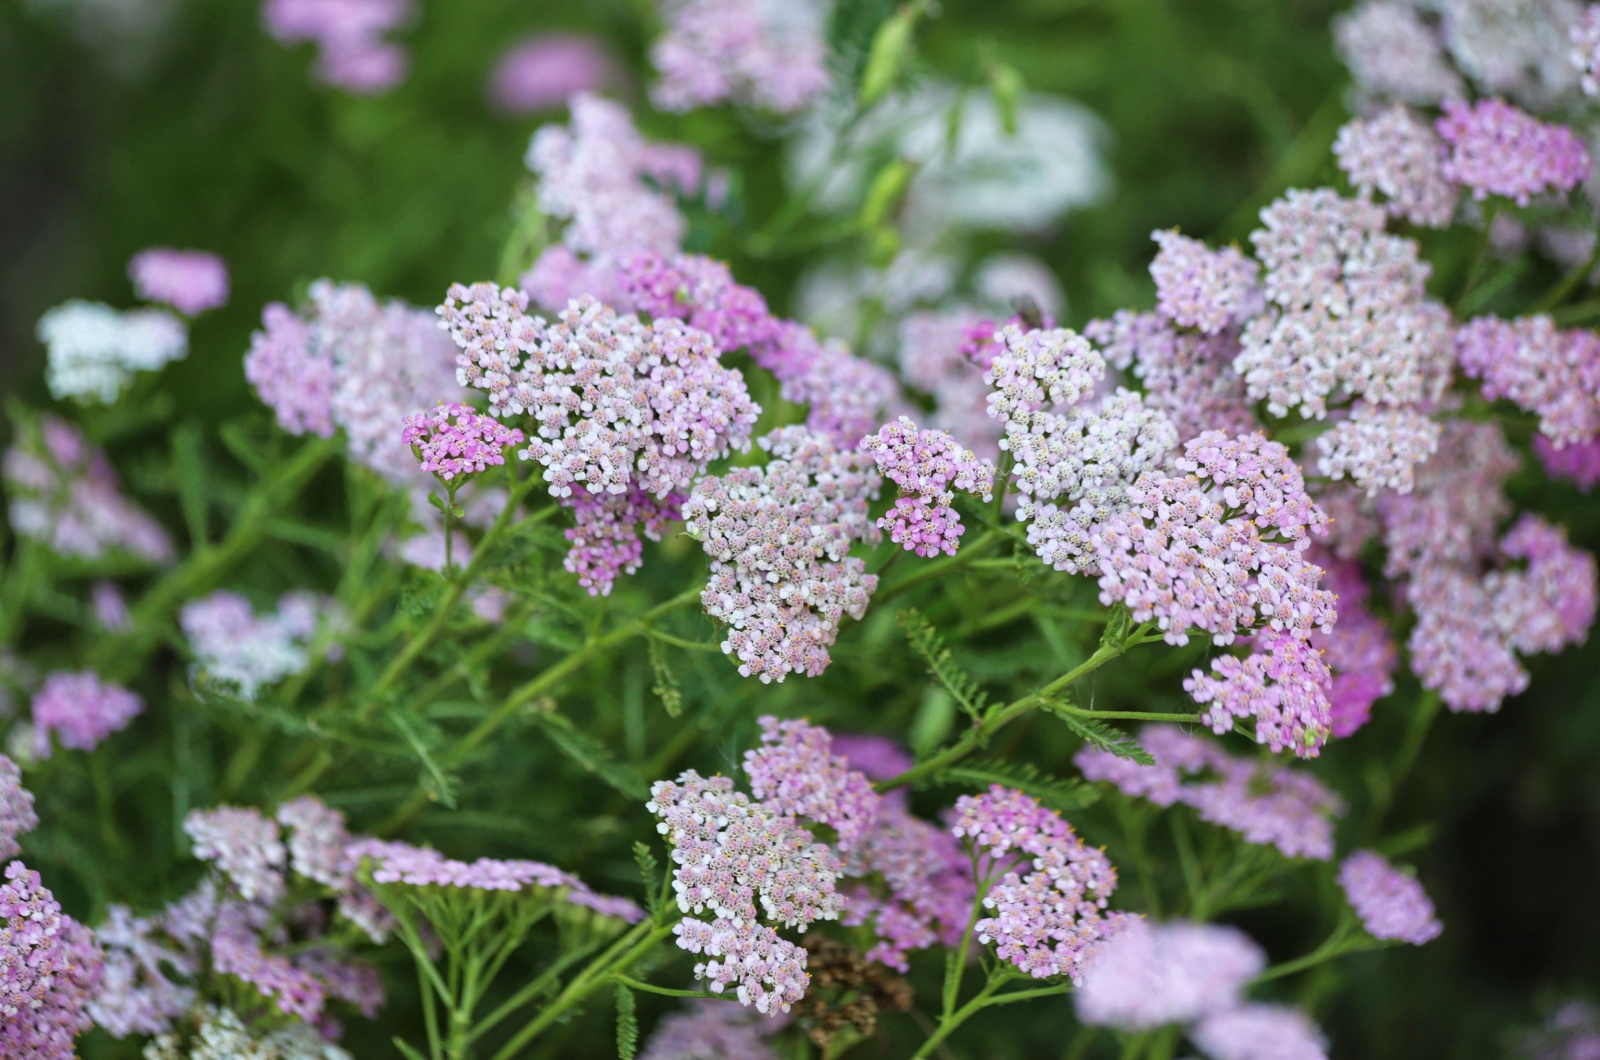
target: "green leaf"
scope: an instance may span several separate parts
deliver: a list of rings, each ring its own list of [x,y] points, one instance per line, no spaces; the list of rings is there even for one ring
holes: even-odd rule
[[[1015,136],[1018,131],[1018,111],[1023,88],[1022,76],[1013,66],[997,61],[989,69],[990,84],[1000,113],[1003,130],[1007,136]]]
[[[637,1051],[639,1034],[635,999],[632,991],[618,982],[615,989],[617,1021],[617,1049],[619,1060],[633,1060]]]
[[[1142,765],[1155,765],[1154,758],[1126,732],[1102,721],[1086,717],[1063,704],[1052,700],[1043,700],[1044,708],[1058,718],[1089,744],[1099,750],[1109,752],[1118,757],[1130,760]]]
[[[600,742],[573,726],[571,722],[559,714],[541,712],[534,715],[535,720],[559,750],[586,771],[594,775],[620,793],[632,800],[642,802],[648,799],[649,785],[630,767],[614,758]]]
[[[874,34],[860,83],[859,100],[863,107],[870,106],[885,95],[898,78],[905,64],[911,43],[912,33],[918,12],[916,8],[908,6],[882,23]]]
[[[913,608],[907,608],[899,613],[899,621],[911,645],[923,658],[931,674],[951,695],[957,705],[975,721],[981,721],[982,714],[988,705],[988,699],[975,680],[955,664],[950,651],[939,634],[920,612]]]
[[[200,427],[195,421],[187,421],[172,432],[172,462],[181,508],[191,541],[197,549],[207,543],[207,475]]]
[[[859,84],[876,33],[894,11],[894,0],[850,0],[850,2],[833,4],[828,26],[830,64],[836,76],[837,84],[852,85]]]
[[[667,663],[664,651],[659,642],[652,638],[647,638],[647,652],[654,676],[652,691],[660,700],[667,714],[671,717],[679,717],[682,711],[682,695],[677,681]]]
[[[419,723],[399,711],[391,710],[387,716],[394,727],[408,742],[423,767],[430,786],[437,795],[439,802],[451,809],[456,808],[453,781],[433,755]]]
[[[660,870],[659,863],[648,845],[642,842],[636,842],[633,847],[635,859],[645,886],[648,909],[653,919],[657,914],[661,904],[660,885]]]
[[[1015,789],[1033,796],[1052,808],[1061,811],[1074,811],[1099,801],[1100,793],[1096,787],[1077,779],[1065,780],[1046,773],[1030,763],[998,760],[975,760],[944,770],[931,783],[954,784],[982,790],[994,784]]]

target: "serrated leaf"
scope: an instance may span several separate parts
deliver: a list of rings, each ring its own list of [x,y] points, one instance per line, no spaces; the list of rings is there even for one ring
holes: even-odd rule
[[[387,716],[393,726],[405,739],[417,757],[440,803],[451,809],[456,808],[453,780],[433,755],[423,735],[422,725],[399,711],[389,711]]]
[[[649,786],[633,769],[614,758],[600,742],[573,726],[570,721],[558,714],[540,712],[534,716],[537,724],[543,729],[557,749],[585,770],[630,799],[641,802],[648,800]]]
[[[660,868],[657,860],[648,845],[642,842],[636,842],[633,847],[635,859],[645,886],[648,910],[652,918],[656,916],[661,902],[659,894]]]
[[[982,790],[996,783],[1033,796],[1052,808],[1062,811],[1072,811],[1091,805],[1099,800],[1101,792],[1095,787],[1078,779],[1065,780],[1046,773],[1032,764],[989,760],[977,760],[943,770],[933,782],[940,784],[957,784]]]
[[[618,982],[615,989],[617,1021],[617,1048],[619,1060],[633,1060],[637,1052],[639,1033],[636,1011],[636,1003],[632,990]]]
[[[652,638],[647,638],[647,650],[654,677],[651,690],[661,702],[664,709],[669,716],[676,718],[682,713],[682,694],[675,676],[671,671],[667,663],[664,651],[658,641]]]
[[[1122,730],[1099,720],[1086,717],[1055,701],[1045,700],[1044,707],[1093,747],[1142,765],[1155,765],[1154,758],[1131,736]]]
[[[900,612],[898,618],[911,646],[922,656],[931,674],[951,695],[957,705],[975,721],[981,721],[983,712],[988,705],[988,698],[976,681],[955,663],[949,649],[933,626],[915,608],[908,608]]]

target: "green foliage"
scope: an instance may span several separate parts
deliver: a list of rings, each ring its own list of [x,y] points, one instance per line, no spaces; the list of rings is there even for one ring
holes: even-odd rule
[[[619,1060],[633,1060],[637,1052],[639,1031],[634,993],[627,987],[619,983],[615,985],[616,1031],[617,1053]]]
[[[899,614],[899,621],[912,648],[922,657],[930,674],[947,690],[958,706],[976,722],[981,721],[988,704],[988,696],[970,676],[955,663],[951,652],[938,632],[918,610],[906,607]]]
[[[676,718],[681,715],[683,707],[682,695],[677,679],[668,664],[664,649],[658,640],[651,638],[647,640],[647,649],[653,676],[651,690],[658,699],[668,716]]]
[[[1090,745],[1098,750],[1107,752],[1142,765],[1154,765],[1154,758],[1130,735],[1109,723],[1088,717],[1067,705],[1047,699],[1042,702],[1044,708]]]
[[[1072,812],[1092,805],[1100,799],[1099,788],[1078,779],[1063,779],[1049,774],[1032,763],[992,759],[975,759],[943,770],[929,783],[940,785],[957,785],[980,791],[997,784],[1022,791],[1039,799],[1044,804],[1061,812]]]

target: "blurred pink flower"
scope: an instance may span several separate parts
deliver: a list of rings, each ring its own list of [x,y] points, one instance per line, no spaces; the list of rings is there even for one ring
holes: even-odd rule
[[[610,55],[598,40],[581,34],[552,33],[525,37],[506,51],[497,64],[489,79],[488,92],[491,102],[502,111],[512,114],[528,114],[562,107],[574,93],[599,90],[617,81],[617,69]]]

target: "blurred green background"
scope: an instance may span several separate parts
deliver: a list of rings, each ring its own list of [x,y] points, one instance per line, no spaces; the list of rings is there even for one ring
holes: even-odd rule
[[[413,74],[389,95],[361,99],[311,83],[309,48],[283,48],[262,32],[256,3],[237,0],[178,1],[141,63],[122,45],[84,46],[67,4],[0,0],[0,392],[46,404],[34,321],[69,296],[131,304],[124,266],[133,252],[153,244],[210,249],[228,259],[234,288],[230,305],[195,324],[191,357],[167,371],[185,416],[215,423],[255,407],[239,365],[263,303],[293,296],[319,275],[364,282],[377,292],[432,306],[449,284],[493,275],[535,118],[509,119],[486,105],[484,83],[499,55],[520,35],[554,28],[601,34],[636,78],[624,93],[650,135],[689,141],[744,176],[752,224],[769,215],[783,193],[772,140],[730,111],[678,117],[648,112],[641,87],[647,28],[624,0],[422,0],[420,20],[399,38],[412,50]],[[1345,74],[1333,55],[1327,24],[1340,5],[1323,0],[949,0],[920,37],[919,68],[978,84],[992,55],[1016,67],[1031,89],[1073,96],[1100,115],[1110,130],[1111,195],[1021,245],[1052,266],[1069,296],[1069,325],[1126,305],[1149,305],[1150,229],[1173,226],[1220,242],[1244,238],[1259,207],[1286,186],[1332,180],[1327,148],[1344,116]],[[1394,812],[1393,828],[1428,827],[1432,843],[1412,854],[1447,928],[1434,945],[1355,957],[1308,981],[1337,1058],[1490,1057],[1503,1052],[1505,1027],[1533,1022],[1549,999],[1600,991],[1600,643],[1533,663],[1532,690],[1491,717],[1441,717]],[[756,710],[806,711],[821,723],[894,731],[917,710],[916,691],[880,685],[881,704],[848,701],[887,631],[845,627],[838,670],[823,681],[758,690],[705,741],[732,754]],[[1416,687],[1406,682],[1358,739],[1331,748],[1322,765],[1346,792],[1361,791],[1364,757],[1391,758]],[[1576,544],[1600,549],[1600,506],[1531,474],[1517,483],[1519,500],[1567,525]],[[1068,1021],[1045,1005],[989,1023],[994,1056],[1049,1056]],[[1301,920],[1305,905],[1292,903],[1239,918],[1280,960],[1312,947],[1326,926]],[[743,259],[735,246],[710,246],[784,308],[802,261]],[[1058,767],[1070,740],[1036,722],[1021,750]],[[610,1033],[601,1011],[566,1039],[602,1056]],[[698,694],[727,695],[738,679],[717,671]],[[677,562],[651,573],[679,585],[694,565]],[[558,807],[527,811],[559,828]],[[1109,675],[1098,694],[1118,695]]]

